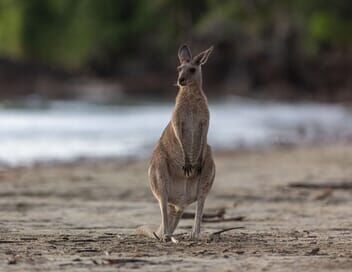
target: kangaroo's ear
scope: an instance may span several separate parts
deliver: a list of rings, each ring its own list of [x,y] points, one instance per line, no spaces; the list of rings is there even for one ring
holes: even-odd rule
[[[213,46],[210,47],[210,48],[202,52],[196,56],[194,58],[192,62],[197,65],[202,65],[206,63],[208,59],[209,56],[213,50]]]
[[[192,60],[192,56],[190,48],[186,45],[182,45],[179,49],[178,53],[178,57],[181,64],[183,63],[190,62]]]

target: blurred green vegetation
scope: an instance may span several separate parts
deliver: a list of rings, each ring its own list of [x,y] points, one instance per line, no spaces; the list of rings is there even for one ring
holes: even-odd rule
[[[0,0],[0,78],[10,93],[18,84],[18,65],[25,81],[18,89],[18,93],[35,93],[40,74],[44,74],[49,66],[73,73],[77,72],[102,77],[119,78],[127,91],[147,89],[155,94],[165,92],[174,74],[170,73],[177,62],[176,52],[181,43],[190,43],[195,51],[214,45],[216,57],[211,58],[213,70],[206,75],[209,83],[213,82],[223,93],[235,91],[240,94],[253,94],[270,85],[273,93],[284,92],[312,96],[320,96],[325,92],[329,100],[339,92],[345,96],[352,84],[350,78],[352,71],[352,0],[191,0],[11,0]],[[33,64],[45,65],[43,69],[31,69]],[[29,69],[34,71],[32,77],[27,74]],[[13,68],[9,69],[9,60]],[[135,80],[130,80],[132,74]]]
[[[150,1],[132,0],[0,0],[0,54],[16,58],[33,59],[70,68],[80,68],[92,63],[105,65],[134,55],[139,56],[147,50],[160,53],[160,58],[167,54],[181,42],[195,39],[217,43],[222,41],[237,42],[247,39],[267,39],[281,33],[271,33],[288,27],[294,29],[299,36],[300,46],[305,54],[314,56],[328,46],[335,47],[350,45],[352,38],[352,2],[348,0],[244,0],[240,1],[226,0],[221,1],[211,0],[200,1],[172,0],[156,0]]]

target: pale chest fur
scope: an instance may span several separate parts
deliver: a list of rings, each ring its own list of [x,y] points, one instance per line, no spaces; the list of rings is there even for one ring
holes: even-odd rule
[[[175,110],[175,114],[177,114],[179,119],[181,120],[186,130],[190,131],[194,131],[197,130],[200,123],[208,123],[209,121],[209,113],[206,102],[201,99],[197,99],[199,100],[194,99],[194,101],[187,101],[183,102],[176,106]]]
[[[208,107],[207,100],[205,96],[202,92],[194,92],[185,90],[181,92],[176,99],[176,103],[173,115],[173,118],[183,122],[186,127],[190,130],[194,130],[198,129],[199,122],[204,122],[209,123],[209,112]]]
[[[201,138],[204,133],[204,129],[207,132],[209,121],[209,112],[206,97],[201,93],[196,93],[186,92],[180,94],[176,102],[173,119],[177,122],[182,125],[181,134],[182,141],[184,144],[184,149],[189,159],[192,164],[197,162],[198,157],[200,153],[201,143]]]

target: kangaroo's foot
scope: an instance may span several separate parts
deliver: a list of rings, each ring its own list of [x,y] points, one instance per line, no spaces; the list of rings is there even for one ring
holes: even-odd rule
[[[164,242],[168,242],[172,240],[172,235],[168,234],[162,234],[161,230],[160,232],[160,227],[159,227],[155,225],[146,225],[139,227],[136,231],[137,235],[145,236],[150,238],[158,240]]]
[[[198,241],[199,239],[200,235],[199,231],[198,233],[194,231],[192,231],[189,235],[189,239],[193,241]]]
[[[170,242],[172,237],[172,236],[168,234],[162,234],[159,238],[160,241],[165,242]]]

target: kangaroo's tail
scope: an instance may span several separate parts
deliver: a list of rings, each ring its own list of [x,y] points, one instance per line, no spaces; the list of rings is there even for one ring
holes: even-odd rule
[[[161,235],[160,227],[156,225],[144,225],[142,226],[137,228],[136,233],[139,235],[146,236],[150,238],[156,239],[160,239]]]

